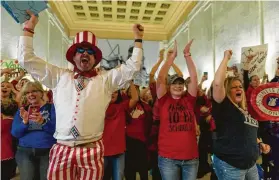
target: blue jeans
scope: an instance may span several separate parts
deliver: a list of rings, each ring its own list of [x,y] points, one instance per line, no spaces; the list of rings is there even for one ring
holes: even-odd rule
[[[104,159],[104,169],[105,167],[104,178],[102,179],[106,180],[110,180],[112,176],[112,180],[122,180],[124,177],[125,159],[125,155],[124,153],[122,154],[111,156],[105,156]]]
[[[214,155],[213,156],[213,166],[218,179],[227,180],[257,180],[259,179],[258,172],[256,165],[256,163],[254,166],[249,169],[244,170],[236,168],[223,161]]]
[[[175,160],[166,158],[159,156],[158,159],[158,167],[159,167],[162,178],[162,180],[181,180],[179,179],[186,180],[196,180],[198,168],[199,161],[198,159],[186,160]],[[182,179],[181,177],[182,174]]]
[[[41,180],[46,180],[47,178],[47,172],[49,164],[49,153],[50,149],[41,148],[43,149],[36,148],[32,148],[18,147],[16,154],[16,161],[19,169],[20,175],[20,180],[34,180],[32,179]]]

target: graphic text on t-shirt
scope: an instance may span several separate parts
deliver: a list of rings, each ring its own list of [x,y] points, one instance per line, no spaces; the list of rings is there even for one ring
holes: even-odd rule
[[[168,116],[169,121],[169,132],[174,132],[189,131],[193,131],[194,129],[194,117],[193,113],[192,113],[182,105],[178,103],[174,104],[170,104],[168,108],[168,109],[169,118]]]

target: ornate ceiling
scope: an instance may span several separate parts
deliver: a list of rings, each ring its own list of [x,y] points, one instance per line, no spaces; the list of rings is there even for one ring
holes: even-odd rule
[[[76,33],[83,30],[88,30],[93,31],[98,38],[115,39],[131,39],[133,36],[131,28],[133,23],[142,23],[145,27],[145,40],[168,40],[171,36],[173,32],[186,18],[189,13],[197,3],[196,1],[140,1],[136,0],[132,1],[121,1],[117,0],[109,1],[99,1],[91,0],[83,1],[78,0],[74,1],[48,1],[52,9],[64,26],[67,33],[71,36],[75,36]]]

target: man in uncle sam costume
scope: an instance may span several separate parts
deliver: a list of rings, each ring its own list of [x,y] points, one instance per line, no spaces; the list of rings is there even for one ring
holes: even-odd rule
[[[134,25],[133,30],[135,38],[135,46],[132,57],[126,63],[117,68],[98,75],[94,68],[102,60],[102,52],[96,45],[96,37],[92,32],[86,31],[78,33],[75,38],[73,45],[67,50],[66,59],[74,65],[74,71],[66,70],[50,64],[36,56],[33,51],[33,41],[34,29],[39,19],[29,11],[31,18],[25,22],[24,35],[19,38],[18,59],[21,65],[33,76],[38,77],[39,81],[53,90],[54,102],[56,110],[56,131],[54,135],[58,142],[53,146],[50,152],[48,175],[47,179],[53,180],[58,179],[64,180],[71,179],[90,179],[97,180],[102,179],[104,162],[103,157],[104,150],[102,138],[104,123],[105,112],[110,101],[112,93],[123,86],[132,79],[134,74],[141,69],[142,57],[142,39],[144,31],[142,25]]]

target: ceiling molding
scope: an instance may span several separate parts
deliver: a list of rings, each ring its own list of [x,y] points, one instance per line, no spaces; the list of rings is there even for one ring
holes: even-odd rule
[[[78,31],[88,30],[93,32],[98,38],[111,39],[133,39],[132,25],[136,23],[140,23],[144,25],[145,31],[144,39],[147,40],[157,41],[168,40],[177,28],[187,17],[193,8],[197,3],[197,1],[169,1],[165,0],[159,1],[141,1],[137,0],[131,1],[117,1],[85,0],[81,1],[78,0],[74,1],[48,1],[51,8],[57,16],[67,31],[68,35],[72,38]]]
[[[62,17],[60,13],[56,13],[59,12],[56,7],[56,5],[55,7],[52,3],[52,1],[50,1],[48,2],[50,9],[50,13],[55,14],[55,15],[63,26],[65,34],[67,34],[69,37],[69,24],[67,24],[67,20],[66,22],[63,17]]]

